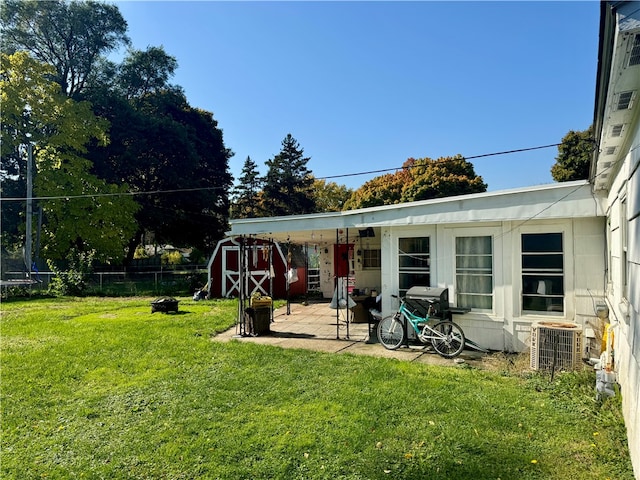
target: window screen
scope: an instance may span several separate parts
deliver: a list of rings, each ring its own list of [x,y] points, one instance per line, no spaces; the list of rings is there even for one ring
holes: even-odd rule
[[[524,311],[564,312],[564,267],[563,238],[562,233],[543,233],[539,234],[522,234],[522,307]]]
[[[492,238],[488,236],[476,236],[472,237],[456,237],[456,298],[458,307],[481,309],[493,309],[493,303]]]
[[[430,286],[430,241],[429,237],[414,237],[410,238],[399,238],[399,245],[398,261],[399,269],[399,295],[403,297],[408,289],[414,286]]]

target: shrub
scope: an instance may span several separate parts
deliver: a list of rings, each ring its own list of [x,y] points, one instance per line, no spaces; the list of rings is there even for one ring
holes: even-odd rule
[[[80,296],[84,295],[87,291],[88,286],[86,280],[87,275],[92,272],[92,266],[95,255],[95,251],[85,252],[77,252],[73,251],[67,256],[68,266],[64,271],[56,266],[51,260],[47,262],[51,271],[55,274],[49,285],[48,292],[57,296],[63,296],[67,295]]]
[[[170,251],[162,254],[161,258],[162,260],[162,264],[167,265],[178,265],[182,263],[183,259],[182,254],[178,251]]]

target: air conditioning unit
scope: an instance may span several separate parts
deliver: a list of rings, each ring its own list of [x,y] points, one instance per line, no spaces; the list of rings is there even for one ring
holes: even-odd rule
[[[581,364],[582,350],[582,326],[572,323],[544,321],[532,324],[531,333],[530,365],[533,370],[573,370]]]

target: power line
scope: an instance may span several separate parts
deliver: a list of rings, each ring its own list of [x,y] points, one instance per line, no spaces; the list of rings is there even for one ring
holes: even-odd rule
[[[128,196],[153,195],[171,193],[180,193],[201,191],[222,189],[223,187],[205,187],[181,189],[161,190],[137,192],[102,193],[74,195],[67,195],[32,197],[33,200],[47,200],[66,199],[89,198]],[[464,157],[465,160],[518,153],[560,146],[561,144],[557,143],[547,145],[510,150]],[[395,167],[390,168],[360,172],[321,177],[316,177],[317,179],[322,180],[351,177],[355,176],[376,174],[400,170],[407,167]],[[25,197],[8,197],[6,198],[1,198],[0,201],[26,201]],[[415,167],[422,166],[417,164]]]
[[[133,196],[150,195],[170,193],[180,193],[222,189],[224,187],[217,186],[215,187],[204,187],[181,189],[161,190],[134,192],[100,193],[92,194],[70,195],[47,196],[37,197],[32,197],[33,200],[51,200],[62,199],[95,198],[106,197],[129,196]],[[27,199],[23,197],[9,197],[5,198],[1,198],[0,201],[23,201]]]
[[[561,145],[560,143],[546,145],[519,149],[504,151],[484,154],[472,156],[462,157],[467,160],[474,159],[516,153],[554,147]],[[329,179],[340,178],[364,175],[383,173],[392,171],[396,171],[407,167],[397,167],[391,168],[354,173],[320,177],[317,179],[325,180]],[[415,165],[415,167],[422,166],[424,165]]]

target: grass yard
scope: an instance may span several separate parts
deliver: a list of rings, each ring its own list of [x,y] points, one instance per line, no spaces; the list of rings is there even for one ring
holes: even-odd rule
[[[508,368],[508,363],[491,371],[461,367],[438,367],[379,358],[282,349],[240,342],[216,343],[211,338],[235,323],[235,301],[181,301],[179,314],[150,313],[149,298],[68,298],[3,302],[1,310],[1,478],[6,479],[403,479],[572,479],[633,480],[618,397],[601,404],[595,402],[593,371],[558,374],[550,384],[549,377]]]

